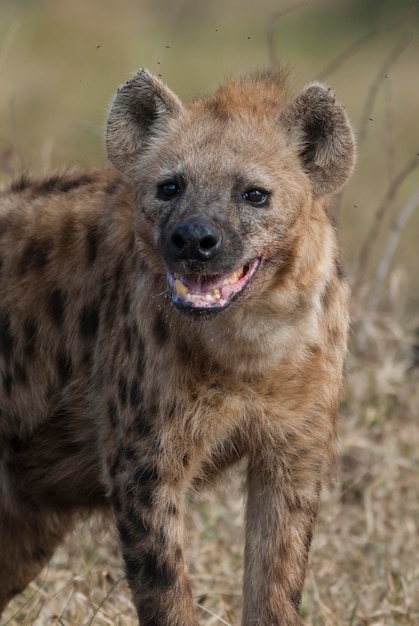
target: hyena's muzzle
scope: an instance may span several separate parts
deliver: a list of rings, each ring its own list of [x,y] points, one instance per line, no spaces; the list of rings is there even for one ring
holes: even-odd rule
[[[241,236],[231,224],[211,216],[198,214],[165,225],[160,236],[159,247],[167,272],[167,278],[174,305],[183,312],[201,318],[211,317],[226,309],[231,303],[241,296],[249,285],[259,266],[261,260],[260,255],[247,259]]]

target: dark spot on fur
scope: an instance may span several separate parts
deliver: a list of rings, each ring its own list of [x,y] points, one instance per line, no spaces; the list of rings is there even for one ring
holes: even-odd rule
[[[8,215],[4,216],[5,217],[0,218],[0,236],[4,234],[8,229],[10,225],[11,221]]]
[[[93,355],[92,350],[86,349],[83,353],[81,360],[81,364],[85,367],[90,369],[92,364],[93,359]]]
[[[129,582],[133,582],[136,576],[141,570],[141,560],[137,558],[131,554],[124,554],[125,565],[127,577]]]
[[[153,333],[156,341],[159,346],[163,346],[168,338],[168,331],[167,324],[161,313],[157,313],[154,323],[153,328]]]
[[[62,175],[53,175],[37,184],[32,186],[33,193],[42,195],[52,193],[67,193],[81,186],[94,182],[94,177],[84,174],[82,174],[76,178],[67,178]]]
[[[129,390],[129,398],[130,406],[133,408],[139,407],[138,406],[140,398],[140,391],[138,383],[136,379],[132,379]]]
[[[10,191],[14,193],[18,193],[24,191],[30,186],[31,182],[27,175],[24,174],[12,182],[10,186]]]
[[[124,298],[122,306],[122,313],[125,318],[128,315],[130,307],[130,296],[129,292],[126,292],[124,296]]]
[[[177,546],[174,552],[174,559],[176,563],[178,563],[183,560],[183,552],[181,547],[179,546]]]
[[[8,438],[8,444],[13,453],[17,455],[21,454],[25,449],[24,443],[22,439],[18,436],[14,435]]]
[[[141,408],[137,415],[135,419],[135,425],[137,433],[140,438],[147,437],[151,431],[151,427],[149,417],[143,409]]]
[[[337,257],[336,256],[335,263],[336,271],[337,275],[340,280],[345,280],[346,278],[346,274],[340,259]]]
[[[45,397],[48,403],[50,403],[55,399],[56,393],[56,386],[51,383],[49,383],[46,390],[45,395]]]
[[[125,523],[118,519],[117,524],[117,529],[122,543],[127,546],[128,545],[135,543],[136,539],[136,538],[132,533],[130,529]]]
[[[142,624],[144,624],[144,626],[164,626],[164,623],[161,616],[157,616],[159,617],[152,617],[148,618],[146,617],[142,617]],[[166,623],[167,625],[167,621],[166,619]]]
[[[27,318],[24,323],[23,332],[24,330],[24,353],[27,358],[31,358],[34,356],[36,345],[35,347],[37,332],[37,325],[36,321],[31,318]]]
[[[132,336],[130,327],[127,324],[124,328],[124,336],[126,352],[127,352],[130,356],[132,352]]]
[[[340,328],[333,326],[333,327],[329,329],[330,340],[333,345],[334,345],[338,344],[341,340],[342,338],[342,334]]]
[[[136,493],[136,497],[139,503],[144,507],[148,508],[152,506],[154,499],[155,487],[154,483],[149,482],[141,485],[139,489],[137,489]]]
[[[332,282],[328,282],[330,283],[327,283],[322,294],[321,295],[321,301],[324,308],[324,309],[328,309],[330,305],[331,299],[333,296],[333,294],[335,286]]]
[[[120,402],[122,406],[126,406],[127,402],[128,389],[128,385],[127,381],[125,377],[121,375],[119,378],[118,385],[118,394]]]
[[[134,507],[132,502],[128,500],[128,505],[126,508],[126,516],[130,523],[134,531],[136,537],[143,537],[149,534],[149,529],[147,524],[142,515],[139,515]]]
[[[157,539],[159,546],[165,547],[168,543],[168,538],[166,533],[163,527],[160,527],[157,532]]]
[[[51,458],[51,463],[55,463],[54,458],[67,459],[72,456],[80,458],[85,458],[86,453],[95,455],[95,441],[88,435],[81,437],[78,432],[73,432],[70,425],[74,422],[74,415],[70,408],[66,406],[59,406],[49,417],[47,421],[42,424],[38,427],[33,435],[33,440],[42,441],[42,446],[38,451],[37,462],[40,467],[48,466]],[[53,484],[54,494],[56,491],[56,487],[52,473],[45,476],[51,476],[51,484]],[[62,499],[62,495],[58,495],[54,496]]]
[[[61,326],[63,322],[65,306],[65,302],[66,298],[64,294],[61,289],[57,288],[49,295],[47,305],[47,309],[54,323],[57,327]]]
[[[135,322],[130,326],[132,337],[135,343],[135,345],[138,345],[139,337],[139,333],[138,328]]]
[[[26,384],[28,380],[27,372],[25,366],[21,363],[17,363],[14,370],[15,378],[16,382],[22,384]]]
[[[118,420],[117,409],[115,402],[113,400],[109,400],[108,403],[108,415],[111,426],[114,430],[116,428],[118,424]]]
[[[118,179],[106,184],[105,191],[106,196],[110,196],[118,192],[120,188],[120,182]]]
[[[295,610],[298,615],[300,612],[301,595],[301,591],[299,588],[298,590],[292,591],[290,595],[290,599],[292,604],[295,609]]]
[[[87,266],[91,266],[94,262],[97,256],[98,251],[99,239],[99,231],[97,223],[92,223],[87,226],[85,238],[86,244],[86,258]]]
[[[52,242],[46,239],[45,240],[32,238],[29,242],[24,250],[18,266],[18,272],[21,276],[31,269],[36,270],[42,269],[47,263],[49,258],[49,254],[52,248]]]
[[[308,555],[311,546],[313,534],[313,530],[312,527],[310,527],[307,532],[305,538],[304,545],[305,543],[305,549]]]
[[[137,483],[141,483],[153,481],[159,481],[159,474],[157,469],[154,465],[150,464],[141,464],[137,466],[134,474],[134,478]]]
[[[178,347],[178,351],[180,358],[180,359],[183,364],[188,364],[191,362],[192,358],[192,353],[190,347],[187,343],[187,342],[183,340],[179,342]]]
[[[79,326],[80,334],[85,338],[94,338],[97,332],[99,324],[99,307],[96,301],[89,305],[85,305],[82,310],[80,314],[79,321]]]
[[[129,445],[125,447],[124,452],[125,458],[130,461],[137,457],[137,451],[135,447],[131,445],[130,447]]]
[[[144,558],[143,565],[143,571],[146,578],[153,587],[162,588],[167,588],[172,586],[176,580],[176,570],[167,564],[158,562],[158,556],[152,553],[147,553]]]
[[[101,304],[105,302],[107,296],[108,290],[107,277],[105,273],[100,279],[101,289],[99,295],[99,301]]]
[[[144,371],[144,345],[142,341],[140,340],[139,344],[139,348],[140,352],[137,359],[137,373],[140,379],[143,377]]]
[[[129,236],[129,240],[127,248],[129,252],[132,252],[134,248],[135,244],[135,237],[134,230],[132,230]],[[135,262],[131,265],[134,267],[136,267],[136,260],[132,259]]]
[[[63,349],[58,353],[57,360],[57,368],[59,377],[62,384],[66,383],[71,377],[73,372],[73,365],[71,357],[67,350]]]
[[[113,289],[109,296],[106,307],[105,312],[105,323],[108,328],[112,327],[115,319],[117,310],[118,302],[118,294],[117,289]]]
[[[313,360],[320,356],[321,356],[321,351],[322,353],[320,346],[316,344],[311,344],[308,349],[309,351],[310,356]]]
[[[115,512],[119,512],[122,511],[122,506],[121,501],[116,489],[114,488],[111,493],[109,497],[112,507]]]
[[[166,416],[169,421],[173,420],[176,416],[178,412],[177,406],[176,402],[173,402],[168,410],[167,409]]]
[[[3,386],[3,388],[6,394],[10,396],[11,394],[12,387],[13,383],[13,378],[10,372],[8,371],[7,371],[2,374]]]
[[[114,279],[117,286],[119,285],[122,279],[124,267],[124,260],[122,259],[121,258],[115,268]]]
[[[116,476],[119,471],[121,464],[123,453],[123,451],[121,447],[120,447],[113,462],[112,463],[109,470],[110,475],[113,479]]]
[[[170,516],[176,517],[178,514],[178,509],[177,507],[174,503],[170,502],[167,507],[167,511]]]
[[[46,561],[49,555],[46,550],[40,547],[37,547],[32,553],[32,557],[34,561],[42,562]]]
[[[69,213],[64,216],[63,217],[60,236],[60,252],[64,252],[66,255],[73,247],[74,243],[78,229],[78,223],[74,214]]]
[[[108,327],[112,326],[117,312],[119,298],[124,267],[124,262],[121,258],[115,268],[114,275],[114,282],[112,290],[110,292],[106,307],[105,314],[105,322]]]
[[[9,314],[5,313],[0,316],[0,353],[4,356],[6,363],[8,363],[12,354],[14,342],[13,336],[11,335],[10,320]]]

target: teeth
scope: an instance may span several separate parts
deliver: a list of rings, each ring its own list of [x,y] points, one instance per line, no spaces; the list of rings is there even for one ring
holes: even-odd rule
[[[175,282],[175,288],[176,292],[179,297],[184,297],[187,293],[188,295],[188,288],[178,279],[176,279]]]
[[[202,294],[196,294],[188,291],[189,290],[180,279],[176,278],[175,283],[175,290],[177,295],[187,301],[200,300],[204,299],[205,301],[210,302],[218,301],[222,298],[220,288],[214,288],[211,292],[204,295]]]
[[[232,285],[238,282],[239,279],[242,273],[242,268],[239,268],[226,277],[223,282],[223,285]]]

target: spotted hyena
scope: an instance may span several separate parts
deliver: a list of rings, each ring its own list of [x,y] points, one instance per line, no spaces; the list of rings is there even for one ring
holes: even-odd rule
[[[346,183],[355,162],[353,136],[345,111],[328,88],[313,82],[292,98],[287,92],[284,73],[262,73],[224,84],[214,95],[184,104],[158,78],[142,69],[117,92],[110,109],[105,142],[113,170],[58,173],[45,177],[22,176],[0,194],[0,610],[37,575],[71,526],[78,511],[111,507],[120,539],[125,568],[141,626],[190,626],[197,623],[183,547],[186,494],[216,480],[226,468],[245,456],[247,463],[243,611],[243,626],[299,625],[299,606],[322,480],[335,458],[336,418],[346,346],[348,315],[348,290],[338,255],[334,228],[327,210],[327,197]]]

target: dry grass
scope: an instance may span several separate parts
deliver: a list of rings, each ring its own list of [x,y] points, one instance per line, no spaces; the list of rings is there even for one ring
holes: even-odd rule
[[[47,165],[63,162],[98,162],[100,147],[97,136],[106,101],[115,85],[140,63],[162,72],[172,85],[187,95],[213,85],[227,71],[267,63],[267,54],[293,60],[304,80],[326,71],[362,132],[358,169],[352,183],[337,202],[343,250],[354,288],[352,355],[347,390],[342,403],[340,426],[342,462],[336,483],[324,490],[302,609],[305,626],[418,626],[419,620],[419,369],[410,369],[411,332],[418,326],[419,275],[417,271],[418,211],[404,209],[417,194],[417,171],[413,155],[419,151],[417,63],[418,37],[403,37],[405,22],[385,24],[365,34],[348,33],[341,22],[338,37],[322,37],[314,44],[306,26],[299,30],[298,24],[316,19],[315,12],[304,13],[306,2],[295,1],[300,10],[291,15],[274,0],[263,0],[256,13],[251,1],[243,3],[238,24],[236,0],[225,10],[223,2],[171,3],[158,0],[152,12],[147,1],[121,0],[116,11],[113,0],[90,2],[73,0],[70,13],[63,2],[41,0],[17,15],[12,2],[0,6],[0,75],[3,87],[0,96],[0,173],[6,178],[26,160]],[[97,521],[80,523],[38,579],[10,605],[1,625],[135,625],[134,611],[124,579],[116,539]],[[238,471],[228,477],[226,487],[191,503],[187,552],[202,625],[239,624],[242,563],[242,498]]]

